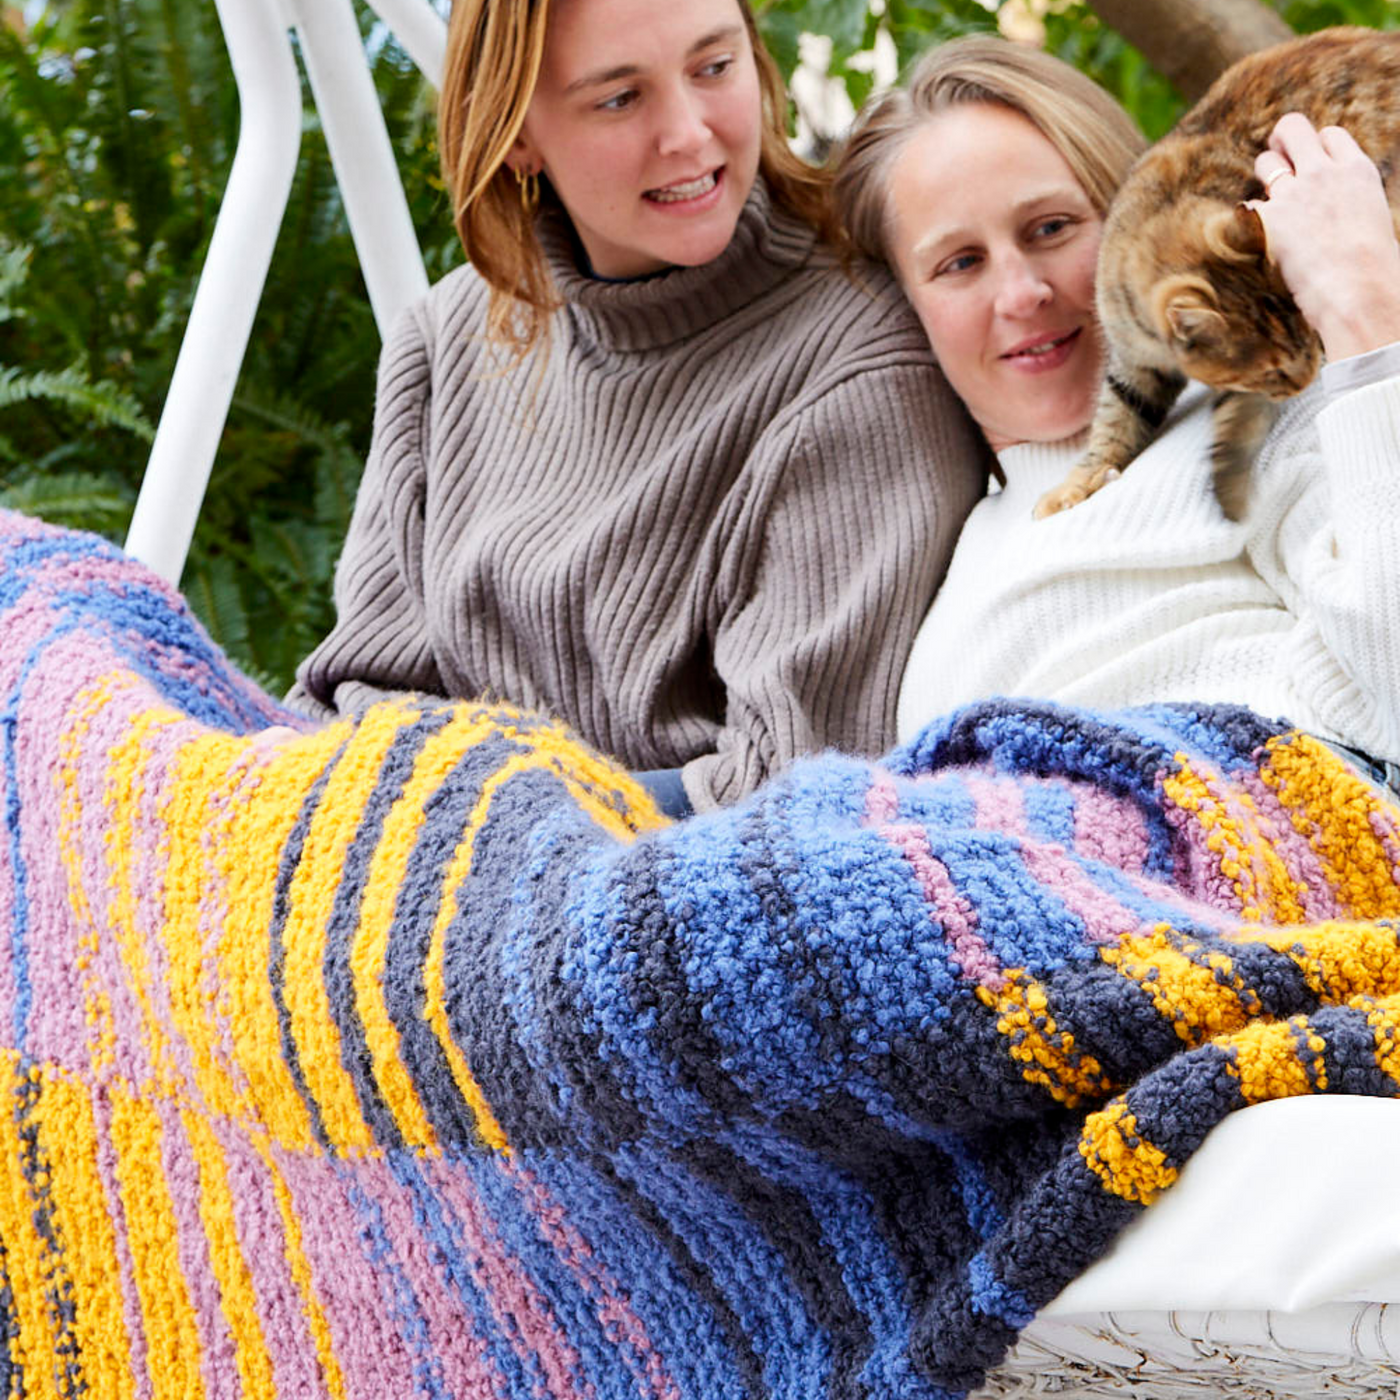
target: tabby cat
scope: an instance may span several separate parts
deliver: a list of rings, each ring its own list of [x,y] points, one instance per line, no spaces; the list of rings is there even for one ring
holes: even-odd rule
[[[1082,502],[1132,460],[1161,424],[1188,376],[1215,388],[1212,457],[1217,495],[1228,518],[1241,518],[1248,492],[1248,468],[1275,415],[1275,402],[1300,392],[1316,374],[1322,354],[1319,339],[1301,315],[1266,250],[1262,221],[1242,202],[1265,194],[1252,166],[1279,116],[1300,110],[1317,126],[1344,126],[1378,166],[1400,231],[1400,33],[1338,26],[1264,50],[1230,67],[1175,129],[1139,158],[1112,203],[1103,230],[1097,273],[1098,314],[1107,349],[1107,373],[1083,461],[1036,505],[1039,518]]]

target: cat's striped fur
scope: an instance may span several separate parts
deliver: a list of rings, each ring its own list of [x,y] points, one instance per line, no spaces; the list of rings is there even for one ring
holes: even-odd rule
[[[1102,236],[1097,275],[1098,314],[1105,341],[1107,372],[1084,459],[1061,485],[1043,495],[1035,514],[1046,516],[1082,501],[1125,467],[1153,437],[1189,376],[1216,388],[1213,453],[1217,494],[1227,516],[1238,519],[1248,500],[1248,468],[1274,417],[1274,402],[1300,392],[1318,372],[1322,345],[1299,311],[1266,250],[1262,222],[1243,202],[1264,195],[1252,165],[1280,116],[1300,110],[1316,125],[1345,127],[1379,167],[1400,226],[1400,33],[1338,26],[1254,54],[1228,69],[1185,119],[1138,160],[1111,205]]]

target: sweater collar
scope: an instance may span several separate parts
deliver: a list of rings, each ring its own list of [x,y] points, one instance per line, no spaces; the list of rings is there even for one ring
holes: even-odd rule
[[[1089,435],[1086,429],[1080,433],[1060,441],[1045,443],[1026,442],[1005,448],[996,454],[1005,479],[1000,491],[1008,509],[1023,501],[1033,506],[1043,492],[1058,484],[1083,456]]]
[[[1042,492],[1055,486],[1085,456],[1091,429],[1086,426],[1081,432],[1059,441],[1044,443],[1027,442],[1005,448],[996,455],[1005,478],[1005,490],[1017,499],[1025,497],[1037,501]],[[1195,415],[1197,408],[1211,396],[1211,391],[1202,384],[1191,382],[1171,407],[1166,422],[1155,440],[1160,440],[1180,422]]]
[[[581,339],[615,351],[644,351],[672,344],[704,331],[750,303],[809,261],[816,240],[814,231],[802,221],[776,206],[761,175],[746,201],[730,243],[716,259],[697,267],[681,267],[631,283],[596,280],[581,270],[576,239],[567,216],[557,206],[542,212],[537,232],[563,305],[561,312]]]

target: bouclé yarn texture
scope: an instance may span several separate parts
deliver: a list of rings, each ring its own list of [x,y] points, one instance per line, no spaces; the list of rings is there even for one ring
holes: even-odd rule
[[[1395,1094],[1400,1084],[1400,816],[1313,739],[1240,709],[1166,706],[1107,714],[995,700],[953,714],[880,763],[831,754],[801,762],[739,806],[668,827],[628,776],[548,718],[502,708],[395,701],[320,727],[296,719],[236,673],[170,590],[103,542],[0,513],[0,1191],[0,1369],[6,1394],[217,1397],[943,1398],[975,1387],[1025,1323],[1170,1184],[1211,1127],[1236,1108],[1297,1093]]]

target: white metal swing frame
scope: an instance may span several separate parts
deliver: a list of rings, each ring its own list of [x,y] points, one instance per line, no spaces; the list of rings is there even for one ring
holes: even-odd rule
[[[126,541],[126,549],[172,583],[179,583],[292,187],[300,145],[303,107],[298,50],[310,84],[380,334],[384,335],[399,312],[427,291],[428,281],[351,0],[214,0],[240,97],[240,131],[232,168]],[[447,26],[427,0],[365,0],[431,84],[440,87]]]

